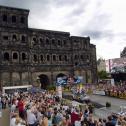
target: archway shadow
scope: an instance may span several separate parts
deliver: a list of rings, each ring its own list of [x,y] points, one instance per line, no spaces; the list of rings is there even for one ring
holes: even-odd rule
[[[56,77],[56,79],[60,77],[66,77],[66,75],[62,73],[59,73]]]
[[[49,84],[49,79],[47,75],[43,74],[42,74],[38,76],[40,78],[41,88],[42,89],[47,89],[47,88]]]

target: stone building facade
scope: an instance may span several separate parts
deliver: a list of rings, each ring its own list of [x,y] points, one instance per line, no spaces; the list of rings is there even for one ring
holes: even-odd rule
[[[105,59],[99,58],[97,61],[97,69],[99,72],[102,71],[106,71],[106,64]]]
[[[88,37],[70,36],[69,32],[54,31],[48,30],[28,28],[28,20],[29,10],[22,9],[2,6],[0,6],[0,62],[0,81],[1,87],[4,86],[22,85],[35,84],[39,78],[42,85],[44,87],[49,84],[55,83],[57,77],[61,75],[65,75],[67,76],[72,75],[79,76],[83,76],[84,80],[84,83],[97,83],[97,75],[96,52],[96,46],[90,43],[90,38]]]

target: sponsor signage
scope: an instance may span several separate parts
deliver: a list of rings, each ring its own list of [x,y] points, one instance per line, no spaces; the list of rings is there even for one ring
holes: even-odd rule
[[[105,91],[94,90],[93,93],[94,94],[99,95],[103,95],[104,96],[105,95]]]

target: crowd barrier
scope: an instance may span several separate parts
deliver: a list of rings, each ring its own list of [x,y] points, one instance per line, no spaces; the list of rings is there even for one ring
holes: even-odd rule
[[[106,94],[106,96],[114,97],[117,98],[126,99],[126,92],[121,92],[109,91],[110,92],[105,92]]]

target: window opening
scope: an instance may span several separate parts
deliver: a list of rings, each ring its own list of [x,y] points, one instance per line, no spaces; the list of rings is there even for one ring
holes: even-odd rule
[[[13,53],[13,59],[16,59],[14,60],[18,59],[18,54],[17,53]]]
[[[24,53],[22,53],[22,59],[23,61],[26,60],[26,54]]]
[[[16,16],[12,16],[12,23],[16,23]]]
[[[6,22],[7,22],[7,15],[3,15],[3,21]]]
[[[5,52],[7,53],[4,53],[4,61],[9,61],[9,53]]]

